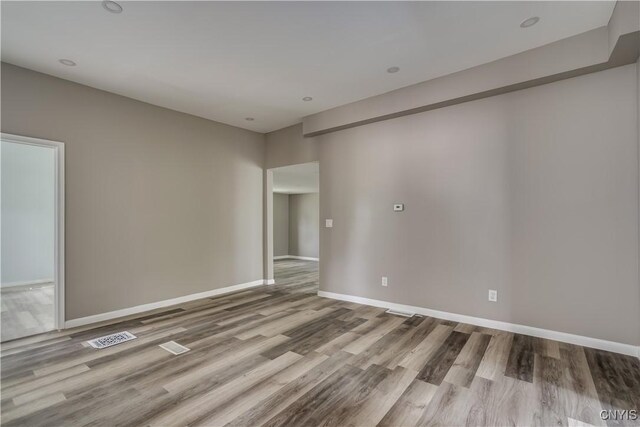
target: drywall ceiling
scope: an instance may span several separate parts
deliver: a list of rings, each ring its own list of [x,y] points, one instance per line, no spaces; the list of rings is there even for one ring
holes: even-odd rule
[[[2,1],[2,60],[17,65],[169,108],[260,132],[272,131],[298,122],[304,116],[491,61],[606,25],[614,7],[614,2],[315,2],[188,2],[154,1],[120,2],[124,9],[120,14],[108,13],[99,1],[57,2],[22,2]],[[540,16],[540,23],[523,30],[519,23],[532,16]],[[63,58],[74,60],[78,66],[68,67],[57,62]],[[390,74],[385,71],[392,66],[400,67],[400,72]],[[307,95],[314,98],[309,102],[302,101]]]
[[[319,192],[319,164],[315,162],[309,163],[282,167],[273,169],[273,191],[277,193],[293,194],[314,193]]]

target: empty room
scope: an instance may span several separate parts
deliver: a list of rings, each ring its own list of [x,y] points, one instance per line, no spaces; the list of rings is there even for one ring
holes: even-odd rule
[[[0,169],[1,231],[0,425],[16,426],[640,426],[640,1],[233,1],[1,1]]]

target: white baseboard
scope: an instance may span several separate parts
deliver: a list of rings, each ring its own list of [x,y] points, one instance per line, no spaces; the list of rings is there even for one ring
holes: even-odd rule
[[[300,260],[317,261],[319,261],[319,258],[315,257],[311,257],[295,256],[290,256],[290,258]]]
[[[270,280],[261,279],[255,281],[211,290],[170,299],[141,305],[99,314],[65,321],[64,328],[72,328],[85,325],[114,319],[174,305],[237,291],[262,285],[269,284]]]
[[[275,284],[275,279],[265,279],[265,284],[267,285],[271,285]]]
[[[308,261],[319,261],[319,258],[312,257],[308,257],[289,255],[285,255],[283,256],[277,256],[273,258],[274,260],[287,259],[310,260]]]
[[[23,281],[9,282],[1,283],[0,286],[2,288],[16,287],[23,286],[38,285],[48,283],[53,283],[54,279],[52,278],[50,279],[33,280],[27,281]]]
[[[421,307],[400,304],[350,295],[322,291],[318,291],[318,296],[373,306],[408,312],[413,312],[417,314],[484,327],[569,343],[633,356],[640,357],[640,346],[626,344],[550,330],[493,320],[434,310]]]

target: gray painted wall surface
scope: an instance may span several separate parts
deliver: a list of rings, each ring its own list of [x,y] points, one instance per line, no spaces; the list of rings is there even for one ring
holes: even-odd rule
[[[273,193],[273,252],[274,256],[279,256],[290,255],[289,250],[289,195],[280,193]]]
[[[266,134],[266,143],[265,166],[267,169],[290,165],[308,163],[317,161],[319,157],[317,145],[312,138],[304,138],[302,135],[302,123]]]
[[[55,234],[55,150],[51,148],[2,141],[1,146],[1,248],[2,257],[1,272],[2,286],[54,280],[55,260],[54,242]]]
[[[293,194],[289,196],[289,255],[318,258],[319,254],[319,193],[308,193],[306,194]]]
[[[314,138],[320,150],[321,184],[320,219],[334,218],[333,229],[320,228],[320,286],[322,290],[407,304],[633,344],[640,344],[640,302],[638,236],[638,67],[634,64],[481,100],[332,133]],[[487,302],[488,289],[498,289],[498,303]],[[405,203],[405,212],[392,212],[392,203]],[[389,276],[389,287],[380,286],[381,276]]]
[[[263,278],[263,184],[264,140],[263,135],[162,108],[10,65],[2,63],[2,132],[61,141],[66,144],[66,312],[67,320],[247,282]]]

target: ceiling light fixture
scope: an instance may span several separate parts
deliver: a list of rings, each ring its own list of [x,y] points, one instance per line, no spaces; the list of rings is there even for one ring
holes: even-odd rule
[[[534,25],[539,22],[540,18],[536,16],[528,18],[521,22],[520,27],[523,28],[528,28]]]
[[[112,13],[120,13],[123,11],[123,7],[119,4],[114,1],[110,0],[105,0],[101,2],[104,9]]]
[[[245,120],[248,121],[253,121],[256,120],[252,117],[246,117]]]
[[[388,68],[387,71],[389,73],[397,73],[400,69],[399,67],[395,66]]]
[[[68,59],[59,59],[59,62],[64,65],[69,66],[74,66],[78,65],[73,61]]]
[[[306,102],[311,101],[312,101],[313,98],[309,96],[305,96],[307,97],[303,97],[302,100]]]

